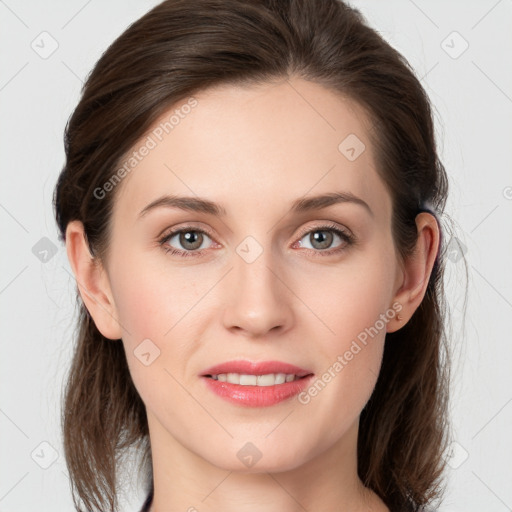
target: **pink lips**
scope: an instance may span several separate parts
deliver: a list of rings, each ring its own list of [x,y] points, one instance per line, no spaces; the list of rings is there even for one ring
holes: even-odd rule
[[[300,393],[308,384],[314,376],[311,372],[290,364],[276,361],[269,361],[254,363],[247,361],[230,361],[206,369],[201,376],[207,388],[221,398],[237,405],[252,407],[263,407],[273,405],[288,399]],[[264,375],[274,373],[294,374],[301,379],[271,386],[240,385],[216,380],[209,376],[223,373],[234,373],[254,375]]]

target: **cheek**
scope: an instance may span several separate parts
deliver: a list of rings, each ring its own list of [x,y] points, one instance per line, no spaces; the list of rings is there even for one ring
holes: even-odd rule
[[[130,373],[135,386],[142,400],[150,409],[159,411],[164,415],[176,415],[173,406],[190,402],[190,397],[179,384],[188,370],[188,362],[195,345],[190,340],[196,337],[189,329],[193,312],[193,306],[200,297],[195,285],[184,279],[183,273],[176,269],[166,272],[150,266],[146,260],[143,265],[134,259],[124,261],[117,266],[112,281],[112,289],[120,322],[123,327],[123,343]]]
[[[318,324],[324,333],[321,338],[332,341],[325,346],[332,348],[331,352],[341,349],[360,333],[375,325],[380,316],[391,308],[394,279],[394,264],[392,251],[380,251],[374,250],[352,255],[337,266],[318,267],[308,272],[304,268],[296,271],[301,274],[301,279],[297,280],[294,289],[311,311],[325,326]],[[385,333],[385,327],[380,321],[376,327]]]
[[[320,354],[323,365],[317,373],[317,378],[299,399],[304,404],[310,404],[315,414],[336,425],[335,432],[341,431],[355,420],[370,397],[375,385],[380,369],[387,325],[395,316],[395,311],[392,307],[394,272],[394,252],[383,250],[368,251],[335,268],[326,268],[304,281],[302,292],[308,300],[308,305],[326,326],[318,325],[326,334],[317,337],[318,342],[316,352]],[[317,283],[325,283],[320,289]]]
[[[160,379],[163,373],[169,381],[169,375],[165,373],[166,369],[181,380],[178,371],[182,374],[187,371],[187,363],[194,345],[190,339],[195,337],[191,329],[194,317],[199,309],[196,305],[204,293],[195,281],[190,280],[191,275],[182,269],[156,265],[142,255],[137,258],[132,255],[115,263],[111,278],[112,288],[119,321],[123,327],[123,342],[132,377],[142,397],[149,386],[156,390],[156,379]]]
[[[388,291],[383,282],[367,274],[362,278],[339,276],[339,280],[331,277],[329,286],[315,296],[309,295],[310,303],[329,330],[325,329],[325,334],[317,337],[317,352],[321,353],[324,367],[319,369],[326,383],[335,382],[332,387],[337,387],[346,398],[352,397],[348,402],[354,400],[358,402],[368,397],[379,371],[385,337],[387,323],[392,317],[393,310],[388,307]]]
[[[190,319],[186,317],[200,297],[200,292],[195,281],[190,279],[191,273],[171,265],[167,266],[160,264],[158,265],[142,254],[138,257],[125,258],[115,265],[115,269],[112,273],[112,289],[120,321],[127,332],[123,339],[131,344],[137,344],[145,338],[153,339],[157,342],[171,337],[175,328],[182,322]]]

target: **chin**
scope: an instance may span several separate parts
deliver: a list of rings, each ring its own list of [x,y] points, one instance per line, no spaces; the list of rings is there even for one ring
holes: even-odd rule
[[[282,444],[275,446],[270,442],[254,442],[248,441],[243,443],[235,442],[236,446],[223,450],[222,453],[216,454],[212,458],[206,457],[213,464],[219,468],[228,471],[251,474],[264,473],[276,473],[290,471],[299,467],[305,463],[307,459],[306,454],[298,451],[298,444],[295,442],[285,449]],[[228,456],[227,453],[234,453],[234,456]]]

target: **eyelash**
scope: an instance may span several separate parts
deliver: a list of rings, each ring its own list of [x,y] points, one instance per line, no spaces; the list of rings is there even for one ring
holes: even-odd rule
[[[332,231],[346,243],[337,248],[329,250],[317,250],[305,248],[305,251],[312,252],[317,256],[331,256],[344,250],[355,243],[355,237],[351,234],[342,230],[335,225],[331,224],[316,227],[305,231],[300,234],[299,239],[300,241],[305,235],[320,231]],[[159,239],[159,243],[163,248],[166,254],[177,255],[181,257],[196,257],[201,255],[206,249],[190,251],[183,251],[170,247],[166,247],[164,244],[170,240],[175,235],[184,232],[193,232],[205,234],[211,238],[214,237],[207,231],[193,226],[189,226],[168,233]]]

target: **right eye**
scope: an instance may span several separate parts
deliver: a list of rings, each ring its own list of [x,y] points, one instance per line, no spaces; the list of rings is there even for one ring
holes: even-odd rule
[[[159,241],[160,245],[162,245],[167,254],[168,253],[185,257],[201,255],[205,247],[201,248],[206,237],[210,238],[209,234],[204,230],[193,227],[186,227],[166,233]],[[169,243],[176,238],[175,243],[179,244],[183,248],[177,248]]]

